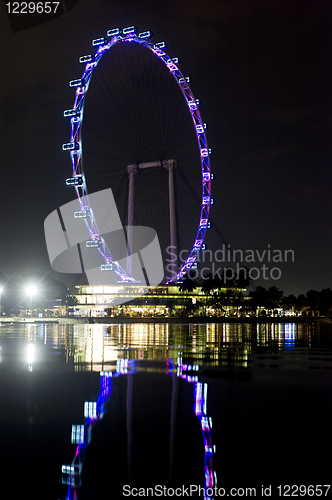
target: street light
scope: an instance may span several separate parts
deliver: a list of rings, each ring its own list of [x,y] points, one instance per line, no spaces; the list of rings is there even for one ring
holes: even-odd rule
[[[36,285],[31,284],[26,287],[26,293],[30,296],[31,302],[31,318],[33,314],[33,297],[37,292],[38,290]]]
[[[1,297],[4,290],[4,287],[2,286],[0,286],[0,316],[2,316],[2,312]]]

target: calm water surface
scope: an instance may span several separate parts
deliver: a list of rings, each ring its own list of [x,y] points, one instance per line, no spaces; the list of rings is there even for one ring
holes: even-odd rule
[[[321,323],[176,325],[176,324],[145,324],[75,325],[13,324],[0,326],[0,453],[3,493],[9,487],[13,489],[10,498],[85,499],[123,498],[123,486],[142,488],[164,486],[164,499],[177,488],[193,486],[191,498],[218,498],[211,488],[254,487],[259,498],[262,485],[272,485],[272,489],[284,484],[328,484],[330,474],[326,451],[331,447],[332,395],[332,325]]]

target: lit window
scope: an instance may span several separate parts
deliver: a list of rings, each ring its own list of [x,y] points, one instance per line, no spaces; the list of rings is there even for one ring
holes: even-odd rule
[[[84,405],[84,417],[89,418],[96,418],[97,414],[97,403],[95,402],[85,402]]]
[[[93,39],[92,44],[93,46],[97,46],[102,45],[107,43],[107,39],[105,38],[99,38],[94,40]]]
[[[82,176],[80,175],[77,176],[69,178],[66,179],[66,185],[71,186],[79,186],[83,185],[84,181]]]
[[[88,210],[84,210],[76,212],[74,214],[75,219],[76,218],[84,218],[91,217],[91,212]]]
[[[79,87],[83,85],[84,85],[84,80],[82,79],[74,79],[76,80],[72,80],[69,82],[69,86],[72,87]]]
[[[83,55],[85,56],[81,56],[79,59],[79,62],[82,63],[88,62],[92,60],[92,55]]]
[[[114,269],[114,265],[112,264],[102,264],[100,268],[101,268],[102,271],[113,271]]]
[[[153,36],[151,31],[145,31],[147,32],[143,32],[139,33],[139,38],[142,39],[149,39],[153,37],[151,36]]]
[[[65,117],[75,117],[80,116],[80,111],[75,108],[71,108],[73,109],[65,110],[63,114],[64,116]]]
[[[189,109],[193,111],[193,110],[197,110],[197,103],[194,101],[189,101],[188,103]]]
[[[130,26],[132,27],[127,27],[122,30],[124,31],[122,31],[124,35],[137,33],[138,30],[137,29],[135,26]]]
[[[112,29],[108,31],[107,32],[107,36],[111,37],[114,36],[121,35],[122,31],[120,28],[114,28],[116,29]]]
[[[167,48],[167,43],[163,41],[161,42],[159,42],[155,44],[157,46],[155,47],[162,48]]]
[[[117,287],[113,287],[105,286],[104,289],[104,293],[117,293],[119,292],[119,288]]]
[[[71,151],[78,150],[79,148],[79,143],[75,142],[69,142],[71,143],[66,143],[62,145],[62,149],[65,151]]]

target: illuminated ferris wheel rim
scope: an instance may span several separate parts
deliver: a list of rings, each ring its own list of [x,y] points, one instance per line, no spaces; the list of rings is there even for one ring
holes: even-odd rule
[[[82,77],[69,82],[70,87],[76,87],[74,108],[64,111],[64,117],[71,117],[71,135],[70,142],[62,145],[63,150],[70,151],[72,164],[73,176],[66,180],[66,184],[74,186],[77,194],[81,210],[73,215],[77,218],[83,218],[87,225],[91,239],[88,246],[97,248],[106,263],[101,266],[102,270],[112,270],[120,277],[121,281],[137,283],[134,277],[129,275],[112,256],[98,230],[88,199],[88,192],[83,169],[82,161],[83,153],[82,148],[81,129],[83,118],[85,97],[87,93],[92,75],[104,53],[117,43],[137,43],[153,52],[166,66],[177,82],[186,101],[194,126],[199,148],[202,176],[202,194],[200,218],[196,237],[192,248],[186,260],[177,273],[177,280],[181,279],[195,264],[200,250],[204,248],[203,244],[206,230],[210,225],[208,221],[210,206],[214,201],[211,197],[211,181],[210,164],[209,157],[212,151],[208,148],[205,134],[206,124],[202,121],[198,108],[200,103],[199,99],[195,99],[189,85],[191,77],[184,77],[178,67],[179,58],[171,58],[165,53],[166,43],[160,42],[155,44],[151,43],[152,33],[148,31],[138,33],[137,28],[133,26],[122,29],[118,28],[107,31],[107,37],[94,39],[91,44],[98,48],[94,55],[86,55],[79,58],[79,62],[85,65]]]

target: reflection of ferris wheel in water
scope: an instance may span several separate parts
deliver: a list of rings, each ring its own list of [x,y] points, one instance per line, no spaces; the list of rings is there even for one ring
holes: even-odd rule
[[[183,363],[182,357],[178,357],[176,363],[169,357],[166,366],[166,374],[171,375],[173,380],[172,388],[171,413],[171,427],[170,448],[173,449],[170,453],[174,453],[174,447],[176,419],[175,409],[176,403],[176,379],[180,378],[194,385],[194,413],[200,422],[203,439],[204,451],[204,488],[198,486],[190,486],[190,494],[199,492],[201,498],[201,488],[204,490],[202,496],[203,500],[213,500],[213,495],[217,482],[217,475],[213,465],[216,448],[212,438],[212,418],[208,415],[207,406],[208,384],[199,381],[199,365],[190,365]],[[84,407],[85,424],[72,425],[71,442],[77,445],[74,457],[70,465],[62,465],[62,483],[68,485],[66,500],[73,500],[77,498],[77,490],[82,486],[81,476],[88,445],[90,443],[93,426],[103,418],[106,405],[112,395],[112,379],[124,375],[128,377],[137,371],[136,360],[118,359],[115,372],[101,371],[101,391],[96,402],[89,401],[85,402]],[[132,468],[133,457],[132,450],[133,445],[132,412],[133,384],[127,378],[127,412],[131,413],[127,422],[128,443],[127,450],[128,470]],[[174,496],[174,488],[168,488],[169,496]]]
[[[127,221],[123,216],[123,226],[128,220],[127,242],[128,256],[133,248],[132,230],[139,213],[136,207],[137,192],[142,190],[143,203],[147,199],[142,186],[151,194],[161,198],[157,188],[149,183],[149,173],[159,167],[168,178],[169,237],[171,252],[171,280],[179,280],[195,265],[200,250],[204,248],[203,243],[206,231],[210,225],[208,221],[210,206],[213,202],[210,185],[212,177],[209,161],[210,150],[205,135],[206,124],[202,122],[198,108],[200,101],[194,97],[189,85],[190,77],[184,77],[178,67],[179,58],[171,58],[164,52],[165,42],[153,44],[151,32],[138,33],[136,27],[117,28],[107,32],[107,37],[93,40],[92,45],[98,47],[97,52],[93,55],[82,56],[79,60],[85,67],[81,78],[70,82],[70,87],[77,87],[74,108],[64,111],[64,116],[71,118],[71,141],[63,145],[64,150],[70,151],[73,175],[65,184],[75,186],[81,210],[73,215],[77,218],[85,219],[91,239],[85,244],[89,247],[98,249],[104,261],[101,270],[115,272],[122,281],[136,283],[136,279],[132,276],[130,258],[126,271],[122,268],[112,250],[99,232],[88,198],[87,177],[90,185],[96,182],[95,172],[88,173],[86,167],[89,162],[100,167],[99,187],[104,188],[105,175],[110,172],[110,159],[118,184],[121,176],[117,173],[121,167],[123,173],[125,158],[127,169],[125,175],[129,177],[129,190],[124,203],[128,210]],[[174,184],[176,170],[183,187],[195,193],[201,191],[201,198],[196,194],[197,209],[188,208],[188,194],[183,192],[178,198]],[[92,96],[87,98],[87,92],[93,74],[103,55],[111,64],[98,75],[99,67],[91,87]],[[179,217],[183,217],[182,227],[194,227],[194,232],[182,241],[184,231],[179,229]],[[178,253],[181,248],[191,249],[185,252],[186,257],[178,266]],[[175,93],[169,89],[169,72],[173,77],[172,81],[176,88]],[[134,209],[134,187],[142,175],[141,189],[135,189],[135,214]],[[159,210],[154,201],[149,211],[152,216]],[[83,171],[82,130],[84,139],[85,162]],[[123,56],[129,58],[128,68],[124,68]],[[153,225],[145,217],[142,225]],[[140,66],[144,66],[144,73],[139,73]],[[101,90],[102,85],[106,85],[107,92]],[[86,117],[83,124],[83,110]],[[182,216],[186,211],[188,217]],[[186,168],[189,176],[185,175]]]

